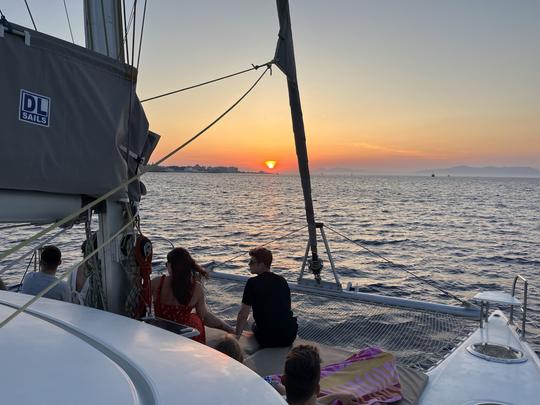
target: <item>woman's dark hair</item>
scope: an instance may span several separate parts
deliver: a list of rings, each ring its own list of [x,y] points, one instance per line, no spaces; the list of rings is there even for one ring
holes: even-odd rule
[[[208,278],[208,273],[198,264],[194,260],[186,249],[182,248],[175,248],[167,254],[167,262],[170,263],[171,269],[171,284],[173,295],[180,304],[187,305],[191,299],[195,280],[201,277]]]

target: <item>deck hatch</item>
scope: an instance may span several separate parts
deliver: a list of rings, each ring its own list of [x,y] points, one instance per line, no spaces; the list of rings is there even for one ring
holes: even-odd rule
[[[487,343],[476,343],[467,347],[467,350],[474,355],[485,360],[501,363],[521,363],[527,361],[527,359],[521,351],[510,346],[509,346],[485,342]]]

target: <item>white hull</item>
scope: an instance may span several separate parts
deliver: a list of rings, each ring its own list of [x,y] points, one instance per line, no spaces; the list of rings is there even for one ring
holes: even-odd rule
[[[1,403],[10,404],[211,404],[252,404],[255,399],[258,405],[285,403],[275,390],[255,373],[236,361],[208,347],[161,329],[121,316],[85,307],[43,298],[34,304],[24,313],[18,316],[1,329],[2,354]],[[4,319],[30,299],[29,295],[0,291],[0,319]]]
[[[484,404],[527,405],[540,403],[540,361],[529,345],[521,341],[514,329],[510,326],[501,311],[495,311],[484,326],[471,335],[465,342],[458,347],[443,361],[439,365],[429,372],[429,382],[420,400],[421,405],[461,405]],[[466,348],[473,344],[486,341],[505,346],[510,346],[523,352],[526,362],[508,364],[500,363],[486,360],[471,354]]]

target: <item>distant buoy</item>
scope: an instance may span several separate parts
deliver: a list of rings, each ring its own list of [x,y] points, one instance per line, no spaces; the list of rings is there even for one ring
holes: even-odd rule
[[[434,172],[431,176],[431,177],[435,177],[435,176]]]

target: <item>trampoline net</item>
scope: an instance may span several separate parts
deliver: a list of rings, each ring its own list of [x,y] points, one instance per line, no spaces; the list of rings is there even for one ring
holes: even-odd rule
[[[478,323],[474,320],[451,315],[406,308],[398,308],[379,304],[361,303],[355,300],[330,298],[323,295],[310,295],[292,290],[291,295],[294,315],[298,318],[299,327],[298,336],[303,339],[353,352],[367,346],[376,346],[393,353],[399,363],[425,372],[435,365],[477,328]],[[235,320],[243,290],[244,284],[223,280],[213,279],[205,284],[208,304],[214,313],[230,322]]]

